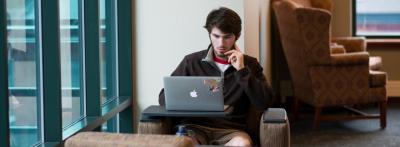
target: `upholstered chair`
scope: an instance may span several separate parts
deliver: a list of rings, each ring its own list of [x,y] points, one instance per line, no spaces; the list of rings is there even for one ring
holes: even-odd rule
[[[381,128],[386,128],[386,110],[387,100],[385,84],[387,80],[386,73],[382,71],[371,71],[369,63],[369,53],[365,51],[365,43],[360,39],[352,39],[356,42],[349,45],[343,41],[337,40],[337,44],[333,43],[330,35],[330,28],[332,15],[329,9],[312,7],[300,3],[308,0],[281,0],[273,2],[273,7],[276,17],[284,53],[287,61],[293,86],[295,103],[295,117],[298,113],[298,105],[300,101],[315,107],[314,128],[318,128],[321,121],[326,121],[373,118],[380,119],[380,124]],[[341,106],[359,115],[341,115],[339,116],[321,115],[322,107]],[[380,113],[370,115],[354,109],[350,106],[367,103],[378,103],[380,108]]]
[[[251,137],[252,135],[253,143],[258,146],[265,147],[290,147],[290,130],[289,121],[286,114],[285,110],[281,108],[270,108],[262,113],[257,111],[253,109],[249,110],[247,120],[247,126],[250,132],[249,132]],[[157,117],[159,118],[145,119],[141,119],[139,123],[138,132],[140,134],[174,134],[174,125],[171,117]],[[282,121],[277,121],[276,116],[272,113],[268,113],[268,111],[279,111],[285,114],[280,120]],[[254,142],[255,141],[260,141],[258,142]]]
[[[330,41],[331,49],[332,49],[332,53],[340,53],[363,52],[367,51],[367,46],[365,37],[352,37],[348,36],[350,37],[332,37]],[[327,11],[332,12],[334,7],[334,6],[331,0],[290,0],[297,4],[307,8],[315,8],[327,10]],[[377,71],[382,70],[383,65],[382,62],[382,58],[379,56],[370,56],[369,59],[369,69]],[[331,26],[329,26],[329,31],[331,31]],[[275,1],[281,1],[279,0],[272,0]]]

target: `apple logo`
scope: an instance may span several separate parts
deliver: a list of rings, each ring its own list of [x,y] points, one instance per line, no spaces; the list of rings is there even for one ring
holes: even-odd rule
[[[190,92],[190,96],[193,98],[194,98],[198,97],[197,92],[194,90]]]

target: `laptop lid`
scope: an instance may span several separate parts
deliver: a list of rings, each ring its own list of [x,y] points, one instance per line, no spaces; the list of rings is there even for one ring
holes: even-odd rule
[[[166,110],[175,110],[198,111],[224,111],[223,85],[221,77],[215,77],[193,76],[172,76],[168,77],[164,77],[164,89],[166,106]]]

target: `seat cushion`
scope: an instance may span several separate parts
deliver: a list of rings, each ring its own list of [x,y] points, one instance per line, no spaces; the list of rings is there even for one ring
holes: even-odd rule
[[[161,147],[159,146],[168,147],[192,147],[194,146],[188,137],[183,136],[167,135],[160,135],[138,134],[125,134],[117,133],[95,132],[82,132],[73,136],[66,141],[64,146],[67,147],[140,147],[144,146],[151,147]]]
[[[371,56],[369,59],[369,68],[370,70],[374,70],[376,71],[381,70],[383,65],[382,64],[382,58],[378,56]]]
[[[386,85],[387,79],[387,73],[382,71],[376,71],[370,70],[369,75],[370,88],[371,87],[375,87],[382,86]]]

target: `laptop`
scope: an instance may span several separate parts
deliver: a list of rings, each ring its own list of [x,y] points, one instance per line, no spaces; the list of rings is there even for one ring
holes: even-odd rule
[[[224,111],[223,85],[222,78],[220,77],[191,76],[171,76],[169,77],[164,77],[164,87],[166,110],[173,110],[196,111]]]

